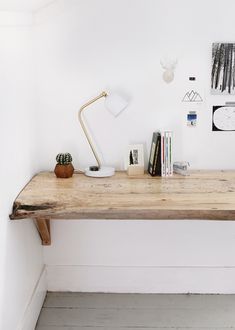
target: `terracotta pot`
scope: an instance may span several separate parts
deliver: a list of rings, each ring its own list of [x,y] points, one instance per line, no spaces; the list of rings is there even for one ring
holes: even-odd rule
[[[72,177],[72,176],[74,172],[74,168],[72,164],[71,163],[67,165],[62,165],[58,164],[56,165],[54,171],[55,175],[59,178],[67,178]]]

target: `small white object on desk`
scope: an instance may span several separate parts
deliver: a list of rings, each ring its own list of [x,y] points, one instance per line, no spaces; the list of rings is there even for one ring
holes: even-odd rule
[[[174,162],[173,165],[173,172],[177,174],[179,174],[183,176],[188,176],[190,175],[188,171],[188,167],[191,165],[187,162],[183,161],[181,162]]]
[[[114,175],[115,171],[116,170],[112,167],[105,167],[101,166],[101,167],[94,170],[94,166],[92,167],[86,168],[84,173],[85,173],[86,176],[93,177],[109,177]]]

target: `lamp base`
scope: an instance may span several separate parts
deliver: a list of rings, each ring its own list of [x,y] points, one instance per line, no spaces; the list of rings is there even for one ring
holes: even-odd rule
[[[114,175],[115,173],[115,169],[111,167],[101,167],[97,170],[90,170],[90,166],[89,168],[86,168],[84,173],[86,176],[93,177],[109,177]]]

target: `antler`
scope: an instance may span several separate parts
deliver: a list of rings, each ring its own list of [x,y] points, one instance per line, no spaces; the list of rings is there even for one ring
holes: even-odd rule
[[[174,70],[176,68],[178,61],[177,59],[173,60],[167,59],[169,60],[165,60],[163,63],[163,60],[160,60],[160,63],[163,69],[166,70]]]
[[[166,70],[167,68],[163,62],[164,61],[160,60],[160,65],[161,63],[162,68]]]

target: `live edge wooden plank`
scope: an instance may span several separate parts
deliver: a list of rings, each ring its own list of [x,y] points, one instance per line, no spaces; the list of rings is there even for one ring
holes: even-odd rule
[[[28,218],[45,219],[197,219],[220,220],[235,220],[235,171],[197,171],[186,177],[175,175],[169,178],[157,177],[152,177],[147,174],[136,177],[130,177],[124,172],[117,172],[114,177],[104,178],[90,178],[76,172],[73,177],[68,179],[59,179],[51,172],[42,172],[35,176],[16,198],[10,218],[15,220]]]
[[[10,218],[14,220],[30,218],[35,219],[36,223],[43,245],[51,245],[50,228],[50,219],[157,219],[195,219],[218,220],[235,220],[235,171],[197,171],[186,177],[176,175],[167,178],[161,177],[152,177],[147,174],[136,177],[130,177],[124,172],[117,172],[114,177],[104,178],[90,178],[76,172],[73,177],[68,179],[59,179],[51,172],[43,172],[38,174],[28,183],[15,200]]]

